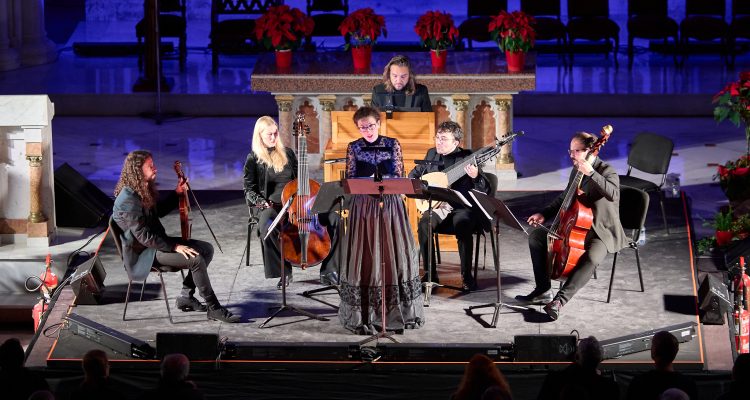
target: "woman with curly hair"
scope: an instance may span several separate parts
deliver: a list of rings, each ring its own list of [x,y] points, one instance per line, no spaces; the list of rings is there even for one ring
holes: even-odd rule
[[[115,200],[112,217],[121,231],[123,259],[128,268],[132,271],[133,280],[144,281],[153,266],[164,266],[189,270],[184,280],[181,295],[176,301],[176,306],[183,311],[207,311],[207,319],[225,322],[238,322],[240,318],[234,315],[220,304],[212,288],[206,268],[213,258],[213,246],[208,242],[191,239],[183,242],[180,238],[168,236],[159,219],[178,206],[178,196],[187,190],[187,180],[180,179],[175,190],[159,202],[155,182],[157,172],[151,153],[144,150],[137,150],[129,153],[124,162],[120,178],[115,188]],[[196,289],[206,302],[205,306],[193,296]]]

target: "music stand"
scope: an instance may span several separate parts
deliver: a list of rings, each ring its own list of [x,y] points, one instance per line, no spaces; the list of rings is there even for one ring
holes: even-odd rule
[[[497,251],[493,254],[493,260],[497,275],[496,298],[495,302],[481,305],[471,306],[465,311],[471,316],[473,310],[481,308],[493,307],[494,311],[493,318],[490,326],[496,329],[500,309],[504,307],[516,311],[527,311],[532,310],[528,307],[502,303],[501,290],[501,273],[499,263],[499,226],[501,222],[512,228],[520,230],[527,234],[526,230],[523,226],[508,208],[503,201],[487,194],[472,189],[469,194],[488,219],[494,222],[495,237],[496,247]]]
[[[382,338],[386,338],[397,344],[398,342],[386,329],[386,289],[385,284],[387,271],[385,265],[382,246],[383,222],[382,211],[384,194],[389,194],[414,195],[422,192],[423,185],[420,180],[405,178],[390,178],[382,179],[358,178],[353,178],[344,180],[344,192],[348,194],[371,195],[377,194],[381,210],[378,214],[378,232],[375,237],[376,249],[374,253],[378,255],[381,268],[381,332],[373,335],[366,339],[359,342],[360,346],[371,341]]]
[[[268,322],[269,322],[283,311],[289,311],[315,319],[322,321],[328,321],[327,318],[318,316],[307,311],[287,304],[286,297],[286,279],[285,264],[283,254],[283,241],[281,237],[281,232],[278,237],[280,256],[281,278],[282,301],[281,305],[268,308],[270,309],[277,308],[279,309],[270,316],[259,325],[259,328],[264,328]],[[287,213],[288,210],[295,196],[293,195],[288,200],[270,226],[268,232],[262,240],[266,240]]]
[[[433,286],[438,287],[443,287],[463,292],[462,288],[432,282],[432,273],[433,241],[432,222],[431,222],[433,206],[432,201],[444,202],[463,203],[470,207],[472,206],[466,200],[461,193],[449,188],[445,188],[434,186],[424,186],[422,193],[415,195],[407,195],[407,197],[418,199],[427,200],[428,204],[427,212],[428,216],[428,228],[427,237],[429,238],[427,246],[427,258],[425,267],[428,277],[428,281],[423,283],[425,290],[425,297],[424,306],[429,307],[431,297],[431,293]]]
[[[336,232],[338,243],[337,253],[339,269],[342,264],[342,256],[344,248],[341,247],[341,243],[343,228],[343,210],[349,201],[349,197],[345,194],[342,181],[324,182],[320,187],[314,202],[310,210],[311,214],[330,213],[337,205],[340,217],[339,222],[336,228]],[[334,290],[339,293],[338,285],[334,284],[310,290],[304,291],[301,295],[308,298],[312,298],[316,294],[330,290]],[[328,305],[330,304],[323,302]]]

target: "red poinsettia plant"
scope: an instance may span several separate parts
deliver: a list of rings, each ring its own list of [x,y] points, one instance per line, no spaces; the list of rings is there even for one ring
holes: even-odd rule
[[[350,13],[342,22],[339,27],[340,34],[348,39],[344,49],[348,49],[350,46],[357,47],[370,46],[375,44],[377,39],[381,34],[386,38],[387,32],[385,22],[385,18],[381,15],[376,14],[372,8],[363,8]]]
[[[739,74],[739,80],[730,83],[714,96],[712,102],[717,105],[714,109],[714,117],[716,121],[720,122],[728,119],[738,127],[742,124],[744,124],[746,142],[746,155],[750,155],[750,71],[744,71]]]
[[[488,28],[492,39],[497,42],[500,49],[504,51],[513,52],[527,52],[534,46],[536,34],[533,26],[536,22],[532,16],[520,11],[516,11],[509,13],[504,10],[496,16],[492,17]]]
[[[429,11],[419,17],[414,28],[421,40],[423,46],[438,52],[453,47],[458,38],[459,32],[455,25],[451,14],[438,11]]]
[[[313,19],[309,17],[297,8],[291,8],[287,5],[272,6],[258,19],[256,20],[254,32],[258,40],[262,42],[267,49],[283,50],[298,48],[303,38],[311,35],[313,31],[314,25]]]
[[[728,161],[723,165],[719,165],[717,174],[713,178],[718,178],[721,187],[727,197],[731,201],[741,201],[750,198],[750,156],[745,155],[734,161]]]

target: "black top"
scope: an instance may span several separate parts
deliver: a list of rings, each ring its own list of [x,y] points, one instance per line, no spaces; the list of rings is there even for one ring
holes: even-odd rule
[[[349,143],[347,150],[347,178],[367,177],[373,176],[377,170],[384,178],[402,177],[404,173],[403,158],[401,146],[398,140],[394,138],[379,136],[374,142],[370,143],[361,138]]]
[[[551,371],[544,380],[542,387],[537,398],[539,400],[555,400],[560,398],[560,393],[564,392],[576,393],[580,394],[585,393],[588,399],[619,399],[619,386],[614,380],[600,375],[594,370],[582,368],[579,364],[574,363],[560,371]]]
[[[420,84],[416,84],[415,91],[412,95],[407,95],[405,90],[396,90],[390,93],[386,91],[385,84],[381,83],[374,87],[372,93],[372,105],[376,107],[382,111],[386,111],[386,105],[394,105],[394,111],[402,111],[398,108],[417,108],[424,112],[433,112],[427,88],[426,86]]]
[[[298,162],[295,153],[289,148],[285,148],[288,160],[289,160],[282,170],[278,173],[264,163],[259,161],[254,153],[250,152],[247,157],[244,167],[244,180],[243,184],[246,202],[248,206],[252,206],[269,201],[276,204],[281,203],[281,195],[286,184],[290,181],[296,179]]]
[[[457,147],[454,151],[446,155],[438,154],[435,148],[429,149],[424,160],[437,161],[442,162],[442,165],[429,164],[427,165],[418,165],[409,173],[408,177],[414,179],[419,179],[425,174],[433,172],[441,172],[450,168],[472,154],[470,150],[464,149]],[[480,167],[478,178],[473,179],[464,173],[463,176],[453,183],[450,188],[460,192],[469,200],[468,192],[473,189],[489,194],[490,188],[489,182],[482,172]],[[456,203],[449,203],[454,209],[465,208],[465,205]]]

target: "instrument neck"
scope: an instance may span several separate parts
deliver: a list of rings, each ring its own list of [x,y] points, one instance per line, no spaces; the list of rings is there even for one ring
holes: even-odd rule
[[[488,149],[487,147],[481,149],[451,166],[447,168],[442,172],[446,174],[449,186],[451,185],[460,179],[466,174],[464,170],[465,167],[470,164],[477,165],[477,167],[496,154],[493,150],[482,154],[482,152]]]
[[[298,182],[298,195],[309,195],[309,183],[308,160],[307,141],[305,135],[298,135],[298,174],[297,178]]]
[[[556,231],[558,227],[560,220],[562,212],[570,208],[571,205],[576,198],[577,192],[581,185],[584,174],[579,170],[576,174],[571,183],[567,189],[564,199],[560,208],[550,228],[552,231]],[[592,155],[587,158],[587,161],[592,162],[597,157]]]

